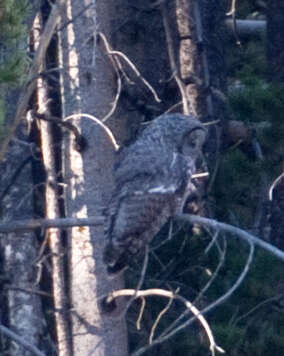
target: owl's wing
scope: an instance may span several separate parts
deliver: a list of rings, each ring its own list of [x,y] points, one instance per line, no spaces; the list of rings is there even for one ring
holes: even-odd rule
[[[149,242],[155,233],[160,230],[161,226],[165,223],[169,216],[175,215],[177,209],[182,203],[187,185],[190,172],[185,168],[186,166],[182,156],[174,155],[169,157],[168,162],[160,170],[158,175],[148,171],[148,167],[143,165],[136,175],[118,185],[109,205],[107,235],[109,239],[113,239],[117,245],[125,245],[128,237],[137,236],[144,236],[143,234],[147,232],[149,237],[147,238]]]
[[[173,192],[163,193],[164,194],[138,191],[120,197],[119,199],[114,198],[110,205],[107,230],[106,234],[109,242],[105,249],[104,259],[108,267],[108,272],[111,274],[118,272],[127,266],[132,256],[142,252],[145,247],[153,238],[172,214],[171,212],[174,198]]]
[[[169,186],[168,190],[163,186],[159,187],[151,188],[146,191],[142,189],[137,190],[123,194],[119,194],[119,197],[113,197],[113,201],[111,203],[109,208],[110,216],[110,222],[108,234],[115,238],[118,244],[124,244],[125,240],[128,236],[140,235],[150,228],[154,223],[158,231],[161,224],[157,224],[157,220],[159,220],[161,215],[165,214],[170,215],[174,202],[174,193],[175,191],[173,186]]]
[[[108,207],[106,237],[108,241],[104,254],[104,260],[108,267],[108,271],[111,275],[124,269],[128,264],[132,256],[143,250],[147,243],[149,243],[171,216],[175,215],[177,210],[183,205],[188,178],[185,162],[181,161],[181,158],[176,155],[172,157],[168,155],[168,162],[159,168],[158,175],[148,171],[149,165],[141,166],[136,175],[131,176],[131,179],[119,180],[110,203]]]

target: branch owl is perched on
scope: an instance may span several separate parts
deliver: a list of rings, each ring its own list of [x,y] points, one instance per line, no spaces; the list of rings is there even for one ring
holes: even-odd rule
[[[167,221],[171,217],[182,212],[183,207],[187,198],[195,189],[194,185],[191,181],[192,175],[195,171],[195,162],[199,155],[206,136],[206,131],[200,122],[193,117],[180,114],[165,114],[152,121],[133,144],[123,150],[121,159],[114,172],[115,186],[110,203],[107,210],[107,218],[106,233],[107,243],[104,253],[104,260],[109,274],[115,274],[125,269],[133,256],[144,251],[145,247],[153,238]]]

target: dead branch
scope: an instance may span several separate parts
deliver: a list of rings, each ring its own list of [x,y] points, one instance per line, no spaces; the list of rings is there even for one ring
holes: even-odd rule
[[[198,319],[205,331],[208,337],[210,344],[210,350],[213,356],[215,355],[215,351],[216,349],[220,350],[221,348],[217,346],[213,335],[209,325],[206,320],[197,308],[193,304],[183,297],[170,291],[165,290],[156,288],[157,289],[151,289],[138,291],[134,289],[128,289],[118,290],[111,293],[107,298],[106,303],[112,303],[116,298],[128,296],[134,296],[137,298],[156,295],[157,296],[164,297],[170,299],[175,299],[181,301],[190,312],[194,315],[195,319]],[[132,356],[138,356],[144,353],[143,347],[137,351],[132,354]],[[155,342],[155,339],[152,344],[152,346]]]
[[[145,250],[145,254],[144,258],[143,265],[139,280],[135,290],[138,292],[141,288],[143,284],[145,279],[145,275],[147,270],[149,258],[149,246],[147,245]],[[133,302],[137,297],[136,294],[132,296],[128,302],[124,310],[124,315],[126,314],[129,308]]]
[[[63,229],[76,226],[90,226],[94,225],[95,226],[104,224],[104,218],[101,216],[91,218],[79,218],[81,219],[73,218],[69,218],[47,219],[20,220],[9,221],[11,222],[5,222],[0,224],[0,233],[6,233],[24,231],[32,230],[37,229],[43,229],[57,227]]]
[[[196,304],[202,297],[205,293],[210,287],[213,283],[219,274],[219,272],[221,268],[224,264],[226,253],[227,248],[226,239],[225,241],[225,245],[223,251],[221,251],[219,252],[220,256],[219,262],[214,272],[211,276],[211,277],[199,293],[195,300],[194,299],[194,304]]]
[[[168,11],[167,10],[164,1],[161,5],[161,11],[163,20],[163,24],[165,32],[168,52],[171,71],[180,91],[181,97],[182,98],[183,112],[185,114],[189,114],[189,106],[187,98],[185,86],[179,76],[174,53],[174,48],[172,36],[169,23]]]
[[[149,338],[149,344],[152,344],[154,336],[155,331],[160,321],[164,314],[168,311],[171,306],[174,299],[172,298],[170,298],[166,306],[161,311],[157,317],[152,327],[151,332]],[[176,295],[179,291],[179,287],[175,292]]]
[[[94,116],[86,113],[78,113],[76,114],[72,114],[62,120],[65,121],[75,118],[73,119],[80,118],[87,118],[92,120],[93,121],[102,128],[105,132],[110,141],[110,142],[116,151],[119,149],[119,145],[118,145],[114,136],[111,130],[104,124],[98,119]]]
[[[158,96],[155,90],[150,84],[141,74],[136,67],[127,56],[123,53],[119,51],[109,51],[109,54],[112,55],[121,57],[129,66],[133,71],[136,75],[152,93],[154,98],[156,102],[160,103],[161,101],[161,100]]]
[[[71,218],[49,219],[18,220],[6,222],[0,224],[0,233],[5,233],[31,230],[39,228],[49,228],[53,227],[66,228],[76,226],[85,226],[102,225],[104,222],[104,216],[93,216],[95,217],[83,218]],[[229,234],[236,238],[239,238],[262,248],[266,250],[284,262],[284,252],[274,246],[247,232],[246,231],[232,225],[220,222],[216,220],[189,214],[182,214],[175,217],[175,218],[184,222],[187,222],[191,224],[198,224],[202,226],[220,230]]]
[[[231,16],[232,18],[232,27],[233,33],[235,37],[236,41],[236,44],[240,46],[241,44],[238,34],[236,20],[236,1],[238,0],[232,0],[231,7],[230,11],[227,14],[227,16]]]
[[[242,272],[237,280],[234,284],[227,292],[205,308],[200,312],[204,315],[226,301],[236,290],[241,285],[247,274],[249,270],[251,264],[253,260],[254,250],[254,245],[250,242],[250,250],[248,258],[244,268]],[[172,329],[177,323],[177,321],[173,322],[171,326],[167,330],[161,334],[159,338],[154,341],[153,344],[161,343],[173,336],[177,333],[190,325],[195,321],[195,317],[193,317],[188,320],[176,328],[172,330]],[[188,309],[177,319],[180,320],[188,315]],[[151,345],[149,346],[145,346],[143,352],[149,349]]]
[[[29,72],[27,84],[25,86],[22,90],[19,100],[15,116],[15,119],[12,127],[11,127],[7,136],[3,142],[0,152],[0,161],[3,160],[5,154],[9,143],[13,137],[18,126],[22,118],[25,115],[30,98],[36,87],[36,81],[32,79],[36,77],[40,70],[41,65],[45,56],[47,48],[54,33],[60,14],[60,9],[64,4],[66,0],[58,0],[53,6],[52,4],[52,9],[43,31],[40,42],[31,66]]]
[[[241,238],[241,239],[260,247],[268,251],[283,261],[284,261],[284,252],[279,249],[271,244],[270,244],[251,234],[235,226],[224,223],[219,222],[213,219],[206,218],[199,216],[187,214],[182,214],[176,217],[182,221],[186,221],[192,224],[198,224],[202,226],[210,227],[214,229],[218,229],[229,234],[233,237]]]
[[[228,30],[234,34],[235,31],[237,31],[238,35],[242,37],[253,37],[251,36],[260,37],[264,37],[266,33],[267,24],[266,20],[241,20],[239,19],[235,21],[235,25],[233,19],[227,19],[226,21],[225,19],[225,24]],[[236,25],[236,30],[234,30],[234,25],[235,27]]]
[[[269,189],[269,200],[272,201],[273,199],[273,191],[275,188],[280,182],[284,177],[284,172],[276,178],[271,185]]]
[[[73,133],[75,137],[75,149],[80,152],[81,152],[86,148],[87,144],[86,140],[85,139],[81,134],[76,126],[69,122],[64,121],[60,118],[52,115],[49,113],[40,113],[33,110],[29,110],[30,114],[32,118],[36,118],[42,120],[53,123],[59,126],[61,126],[67,129]]]
[[[141,306],[137,320],[136,324],[137,330],[140,330],[141,328],[141,322],[144,311],[145,310],[146,302],[145,298],[141,298]]]
[[[109,53],[113,50],[112,49],[106,38],[104,34],[98,31],[98,35],[102,40],[104,44],[106,52],[115,71],[117,79],[117,92],[111,108],[109,112],[104,116],[101,121],[104,122],[113,114],[117,106],[120,95],[121,95],[122,83],[119,70],[120,68],[120,64],[117,58],[118,57],[114,57]]]

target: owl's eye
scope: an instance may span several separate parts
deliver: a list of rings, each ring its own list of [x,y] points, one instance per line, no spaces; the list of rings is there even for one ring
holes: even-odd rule
[[[181,150],[184,155],[191,155],[200,150],[200,149],[203,144],[205,139],[205,135],[206,135],[204,130],[199,129],[193,131],[184,137],[184,139],[182,145]]]

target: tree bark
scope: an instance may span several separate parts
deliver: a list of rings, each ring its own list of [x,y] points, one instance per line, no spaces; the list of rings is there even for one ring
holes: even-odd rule
[[[61,79],[61,93],[63,117],[65,120],[68,115],[79,114],[79,116],[70,120],[76,125],[87,142],[87,148],[82,152],[78,152],[74,147],[73,137],[66,133],[64,137],[64,155],[63,159],[64,173],[66,212],[66,217],[83,217],[101,215],[103,208],[107,203],[112,185],[112,167],[114,150],[104,130],[91,119],[84,117],[84,113],[94,115],[102,118],[109,110],[115,83],[112,72],[102,55],[97,49],[96,42],[97,18],[100,24],[100,30],[107,34],[110,30],[111,11],[113,4],[101,1],[87,10],[83,11],[84,4],[78,0],[67,0],[61,18],[61,25],[63,29],[60,33],[60,65],[63,69]],[[113,289],[123,287],[123,281],[119,279],[113,281],[107,280],[105,268],[102,261],[102,253],[104,245],[103,226],[96,227],[76,227],[69,230],[69,268],[73,349],[73,355],[85,355],[89,354],[111,356],[115,350],[116,355],[123,356],[127,355],[127,337],[125,321],[120,318],[111,318],[101,312],[100,305],[101,298]],[[74,17],[81,12],[80,17]],[[63,25],[70,21],[67,27]]]
[[[53,299],[55,310],[55,322],[57,341],[58,356],[66,356],[71,355],[71,345],[70,328],[67,311],[66,278],[64,266],[65,253],[62,242],[62,230],[55,228],[51,228],[46,231],[45,239],[48,241],[51,253],[52,271],[52,283]],[[42,120],[38,124],[40,135],[42,158],[46,174],[45,197],[45,214],[46,218],[53,219],[60,217],[58,178],[58,173],[56,166],[55,150],[56,146],[53,139],[52,123]],[[37,81],[37,109],[40,114],[44,114],[48,117],[50,114],[48,106],[49,99],[48,80],[40,77]],[[33,24],[33,40],[35,49],[37,49],[40,41],[40,33],[42,32],[43,24],[41,13],[38,13]],[[41,67],[41,71],[46,70],[46,64],[44,59]]]
[[[0,242],[1,250],[1,272],[3,284],[1,290],[1,322],[30,345],[38,350],[45,347],[48,336],[40,298],[38,294],[39,288],[39,271],[37,267],[38,247],[37,237],[34,231],[12,232],[1,236]],[[21,116],[22,121],[15,133],[13,140],[9,143],[5,157],[0,164],[1,210],[1,221],[13,221],[19,219],[30,219],[34,218],[33,200],[32,152],[33,148],[30,139],[29,125],[25,115]],[[7,84],[1,82],[1,95],[4,106],[4,122],[7,128],[13,127],[16,108],[14,108],[20,93],[19,87],[9,88]],[[33,352],[14,340],[1,336],[0,354],[8,353],[14,356],[32,356]],[[11,58],[19,48],[26,48],[26,38],[12,43],[17,43],[7,54],[5,44],[1,43],[1,64],[6,55]],[[26,17],[21,20],[25,23],[29,23],[36,12],[31,8],[30,12],[25,14]]]
[[[26,232],[10,233],[1,237],[1,246],[3,262],[3,268],[2,272],[5,280],[5,291],[2,295],[1,321],[32,345],[37,347],[41,344],[46,327],[42,310],[40,298],[37,292],[39,290],[38,281],[38,271],[36,267],[38,246],[36,236],[33,231]],[[5,196],[3,198],[1,202],[1,213],[2,219],[11,221],[23,218],[28,219],[32,218],[33,214],[33,193],[31,166],[31,159],[25,165]],[[14,141],[9,146],[4,162],[1,165],[1,187],[7,187],[11,182],[12,177],[17,167],[30,158],[30,148],[29,144],[21,143]],[[12,356],[30,356],[33,354],[15,341],[9,340],[4,344],[9,345],[9,351]],[[17,138],[21,138],[21,140],[27,140],[27,134],[25,126],[21,125],[22,134],[18,134]]]

